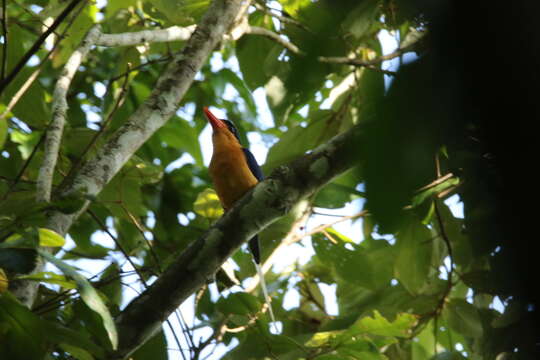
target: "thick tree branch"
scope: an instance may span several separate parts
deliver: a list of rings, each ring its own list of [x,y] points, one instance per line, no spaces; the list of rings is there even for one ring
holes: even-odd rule
[[[157,42],[182,41],[187,41],[195,30],[196,26],[194,25],[186,27],[173,26],[165,29],[147,30],[132,32],[112,34],[103,34],[100,38],[96,45],[111,47],[116,46],[130,46],[142,44],[146,42],[154,43]]]
[[[101,34],[97,26],[90,30],[81,43],[80,47],[74,51],[68,60],[56,84],[53,96],[53,114],[52,119],[47,129],[44,147],[44,157],[39,172],[37,180],[37,201],[42,201],[49,202],[50,200],[54,170],[56,165],[65,122],[66,114],[68,107],[66,97],[69,87],[74,76],[81,63],[88,53],[92,45],[94,44]]]
[[[227,258],[248,239],[284,215],[298,202],[315,191],[333,178],[351,167],[355,164],[361,129],[357,126],[347,132],[334,138],[330,142],[288,165],[280,167],[273,172],[269,178],[259,184],[243,198],[200,238],[191,244],[147,290],[129,304],[116,320],[120,337],[119,348],[112,358],[121,359],[126,357],[154,334],[169,315],[189,296],[206,283],[207,279],[213,275]]]

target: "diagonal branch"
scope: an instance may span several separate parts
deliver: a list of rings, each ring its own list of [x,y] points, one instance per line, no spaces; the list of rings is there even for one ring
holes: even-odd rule
[[[74,76],[81,63],[97,40],[101,34],[100,29],[96,26],[91,29],[81,43],[80,47],[74,51],[65,65],[63,70],[56,84],[53,97],[53,117],[46,131],[44,157],[39,172],[37,180],[37,201],[42,201],[49,202],[51,197],[51,193],[54,170],[56,165],[68,106],[66,97],[69,87]]]
[[[355,164],[361,130],[357,125],[347,132],[337,136],[328,143],[288,165],[276,169],[269,178],[260,183],[219,220],[200,238],[192,243],[143,294],[132,301],[116,319],[120,339],[118,352],[114,355],[113,359],[123,359],[148,339],[158,330],[164,320],[189,296],[206,283],[207,278],[211,277],[234,251],[254,235],[288,212],[294,205]]]

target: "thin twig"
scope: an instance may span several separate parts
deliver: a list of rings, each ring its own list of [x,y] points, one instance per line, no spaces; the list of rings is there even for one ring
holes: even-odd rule
[[[414,42],[389,54],[380,56],[374,59],[368,60],[364,60],[356,58],[342,57],[327,57],[321,56],[317,57],[317,60],[323,63],[348,65],[360,67],[365,67],[369,69],[381,72],[387,75],[395,75],[396,73],[388,70],[380,69],[375,66],[385,61],[393,59],[401,56],[405,53],[413,50],[417,43],[418,42]],[[296,55],[304,56],[307,54],[293,43],[283,38],[277,33],[262,27],[248,25],[245,31],[246,34],[258,35],[266,37],[281,45]]]
[[[97,132],[83,150],[78,159],[74,162],[64,180],[59,187],[63,187],[70,178],[74,172],[78,169],[82,162],[84,158],[89,151],[95,144],[99,138],[104,132],[117,110],[117,109],[121,107],[125,100],[125,96],[127,92],[128,78],[128,72],[126,72],[124,77],[124,81],[122,85],[120,93],[111,111]],[[128,68],[129,70],[129,63]]]
[[[38,51],[43,43],[48,37],[66,18],[69,14],[82,0],[72,0],[55,20],[51,26],[36,40],[32,46],[23,56],[19,61],[13,68],[9,74],[0,82],[0,94],[1,94],[26,64],[29,59]]]
[[[116,81],[124,77],[130,73],[138,70],[145,67],[156,63],[170,61],[173,57],[172,55],[168,55],[154,60],[150,60],[134,67],[130,67],[127,71],[114,77],[113,77],[109,80],[109,84],[111,84]]]
[[[7,19],[6,0],[2,0],[2,9],[1,7],[2,15],[2,19],[3,45],[3,53],[1,67],[0,81],[4,80],[7,69],[8,42],[8,34]]]
[[[57,38],[51,49],[43,59],[41,60],[36,69],[28,78],[12,97],[9,102],[4,111],[0,116],[0,121],[5,118],[30,87],[41,72],[43,68],[46,63],[52,56],[55,52],[61,41],[62,41],[74,22],[78,17],[84,8],[82,5],[70,19],[63,31]]]
[[[42,133],[38,142],[34,147],[28,158],[25,162],[13,181],[12,183],[0,199],[0,203],[6,199],[7,197],[13,190],[20,180],[24,174],[29,165],[45,138],[45,133]]]
[[[288,23],[296,26],[306,31],[311,33],[311,31],[303,24],[295,19],[291,17],[276,14],[274,11],[275,11],[279,12],[283,14],[283,12],[278,10],[259,3],[255,1],[254,5],[257,9],[275,18],[281,22],[284,23]]]

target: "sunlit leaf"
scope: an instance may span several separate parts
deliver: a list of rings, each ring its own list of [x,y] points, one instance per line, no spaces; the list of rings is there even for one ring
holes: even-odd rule
[[[216,192],[212,189],[207,188],[198,195],[196,200],[193,206],[193,210],[198,214],[206,218],[211,219],[217,219],[223,215],[223,209],[220,202]]]
[[[65,276],[50,272],[41,272],[33,274],[27,275],[22,275],[17,278],[20,279],[31,280],[41,282],[58,285],[65,289],[73,289],[77,288],[77,284],[72,280],[67,279]]]
[[[40,228],[38,229],[39,235],[39,244],[40,246],[49,247],[60,247],[64,246],[65,242],[65,239],[60,235],[54,231],[49,229],[44,228]]]
[[[348,331],[354,332],[360,334],[365,333],[382,336],[389,336],[404,337],[408,336],[410,331],[417,321],[417,317],[411,314],[405,313],[398,314],[394,321],[389,321],[378,312],[375,309],[373,317],[364,317],[355,322],[351,328]]]
[[[1,267],[0,269],[0,294],[6,291],[7,291],[9,285],[9,281],[5,272]]]

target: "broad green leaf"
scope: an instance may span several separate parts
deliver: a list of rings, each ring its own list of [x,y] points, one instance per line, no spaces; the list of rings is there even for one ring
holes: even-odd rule
[[[6,248],[4,249],[0,248],[0,267],[9,272],[21,274],[27,273],[33,270],[35,266],[37,258],[37,254],[34,249],[18,248]]]
[[[457,332],[467,337],[481,338],[483,331],[482,322],[477,309],[471,304],[461,299],[451,299],[444,310],[444,316],[447,317],[450,327]]]
[[[81,41],[90,29],[96,22],[96,14],[100,11],[95,4],[87,4],[80,13],[70,25],[67,38],[60,43],[60,50],[56,52],[53,57],[53,66],[58,67],[64,65],[69,58],[80,45]],[[67,25],[67,23],[65,23],[60,26],[58,31],[61,33]]]
[[[247,293],[241,292],[229,294],[226,298],[220,298],[217,303],[217,309],[224,314],[231,314],[244,315],[253,314],[259,311],[261,307],[261,303],[259,299],[254,296]]]
[[[325,263],[331,263],[337,274],[341,279],[361,287],[371,289],[377,289],[386,286],[392,278],[392,262],[395,256],[396,249],[386,244],[375,249],[366,249],[360,246],[354,245],[350,240],[340,235],[334,230],[328,229],[327,233],[332,239],[316,236],[312,239],[314,248],[321,261]],[[345,241],[349,241],[348,247],[345,247]],[[337,240],[341,241],[337,244],[333,243]]]
[[[413,341],[411,345],[412,349],[411,348],[412,355],[414,359],[430,359],[434,352],[436,340],[434,336],[433,321],[430,321],[424,328],[416,337],[415,341]]]
[[[313,347],[325,347],[327,346],[332,347],[336,347],[340,342],[339,338],[341,337],[344,332],[343,330],[339,330],[335,331],[316,332],[305,344],[306,346]]]
[[[15,359],[42,360],[45,354],[46,348],[47,334],[43,331],[41,319],[21,304],[8,292],[0,295],[0,352],[3,358],[10,359]]]
[[[243,79],[242,79],[235,73],[231,69],[224,68],[214,75],[219,75],[223,77],[226,81],[236,89],[241,97],[245,102],[248,113],[244,115],[249,115],[253,117],[257,114],[257,110],[254,99],[249,88],[247,86]]]
[[[270,173],[273,169],[298,157],[313,149],[328,135],[326,132],[326,119],[322,118],[317,121],[311,122],[307,127],[295,126],[289,129],[286,133],[282,135],[279,141],[271,147],[268,153],[266,161],[263,167],[265,173]]]
[[[272,50],[276,45],[273,41],[261,36],[248,36],[241,37],[237,42],[236,47],[236,54],[242,74],[244,80],[251,90],[253,90],[266,84],[270,78],[272,74],[266,73],[263,64],[267,61],[267,57],[271,55],[277,57],[279,54],[273,54]],[[255,12],[250,17],[250,24],[253,26],[264,26],[265,16],[259,12]]]
[[[44,228],[40,228],[38,229],[39,235],[39,245],[45,247],[60,247],[64,246],[65,242],[65,239],[60,235],[54,231],[49,229]]]
[[[158,130],[157,135],[164,143],[174,148],[188,152],[195,160],[197,165],[202,165],[203,162],[201,148],[196,129],[191,126],[187,121],[175,116],[174,115],[163,127]]]
[[[375,309],[373,317],[363,317],[356,321],[351,328],[346,331],[349,332],[353,332],[357,334],[361,334],[365,333],[374,335],[385,336],[405,337],[409,336],[410,330],[417,322],[418,318],[414,315],[406,313],[402,313],[398,314],[395,320],[391,322],[384,317],[377,311]]]
[[[339,176],[330,183],[324,186],[316,195],[314,205],[319,207],[330,208],[340,208],[350,201],[357,197],[362,195],[362,193],[356,190],[356,187],[361,180],[358,171],[354,170],[350,170]]]
[[[406,225],[397,235],[397,254],[394,266],[394,272],[396,277],[412,295],[420,293],[427,280],[431,265],[434,236],[429,229],[413,219],[410,219]]]
[[[352,10],[342,25],[356,38],[359,39],[369,34],[370,30],[373,31],[372,27],[377,19],[377,16],[380,10],[380,2],[376,0],[360,1],[358,6]]]
[[[0,353],[7,359],[42,359],[47,351],[50,350],[51,345],[66,344],[69,346],[78,348],[102,358],[105,355],[103,349],[92,342],[83,334],[57,324],[57,323],[46,321],[39,317],[17,301],[10,293],[0,294]]]
[[[19,276],[18,279],[30,280],[58,285],[65,289],[73,289],[77,288],[77,284],[72,280],[67,279],[65,276],[61,275],[51,272],[40,272],[35,274],[23,275]]]
[[[26,124],[40,129],[50,118],[51,110],[47,103],[48,94],[39,81],[34,81],[21,97],[18,100],[12,111],[13,115]],[[14,41],[8,41],[8,47],[7,68],[8,72],[20,60],[23,55],[35,41],[34,34],[31,34],[20,26],[12,22],[8,28],[9,38],[18,40]],[[26,66],[18,74],[13,81],[3,93],[1,99],[3,103],[8,104],[15,94],[23,85],[35,70]],[[5,123],[6,119],[0,121]]]
[[[6,239],[3,243],[0,243],[0,248],[33,248],[38,246],[49,247],[62,247],[65,243],[65,239],[61,236],[52,230],[44,228],[39,228],[37,232],[32,228],[21,234],[15,234]]]
[[[212,189],[207,188],[198,195],[196,200],[193,205],[193,209],[197,214],[202,216],[211,220],[215,220],[222,216],[224,212],[216,192]]]
[[[162,329],[147,341],[134,353],[129,357],[135,360],[146,360],[150,359],[155,360],[165,360],[169,359],[168,354],[166,337]]]
[[[106,330],[113,349],[116,349],[118,344],[118,334],[112,317],[108,309],[99,295],[87,279],[82,276],[71,266],[44,250],[38,249],[38,253],[44,258],[60,269],[65,275],[74,279],[77,284],[78,290],[83,300],[87,306],[98,314],[101,318],[104,326]]]
[[[28,159],[28,158],[39,141],[41,134],[37,132],[33,132],[29,134],[16,130],[15,130],[10,133],[11,142],[12,141],[19,144],[18,148],[24,160]]]

